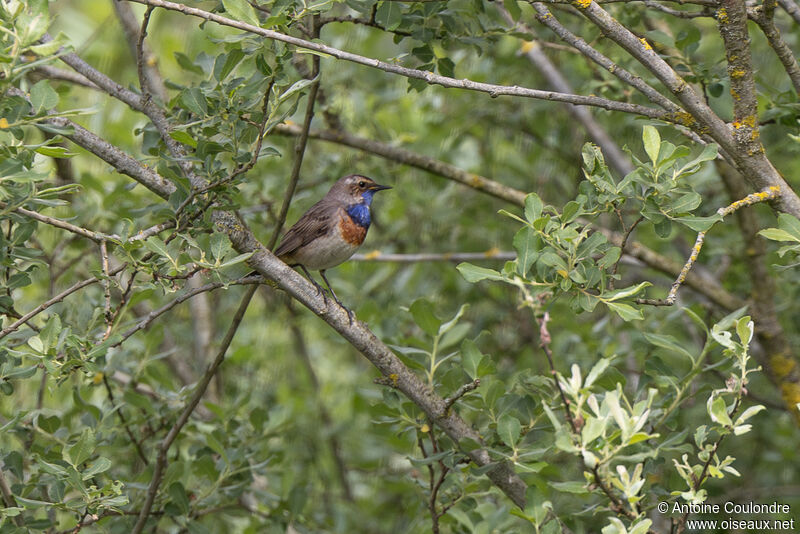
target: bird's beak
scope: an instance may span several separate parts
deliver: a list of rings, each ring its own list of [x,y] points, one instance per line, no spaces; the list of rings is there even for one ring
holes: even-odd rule
[[[373,184],[370,188],[370,190],[375,191],[377,191],[390,189],[393,187],[389,186],[382,185],[375,183],[377,184]]]

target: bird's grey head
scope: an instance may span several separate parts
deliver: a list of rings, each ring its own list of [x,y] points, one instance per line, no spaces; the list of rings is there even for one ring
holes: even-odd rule
[[[391,187],[378,184],[372,179],[362,175],[355,174],[344,177],[338,180],[332,187],[327,195],[330,198],[348,205],[359,204],[363,204],[370,205],[374,194],[378,191],[392,188]]]

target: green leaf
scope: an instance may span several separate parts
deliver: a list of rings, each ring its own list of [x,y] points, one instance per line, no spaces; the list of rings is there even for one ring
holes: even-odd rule
[[[755,405],[757,406],[752,406],[746,409],[736,420],[735,425],[739,425],[745,422],[751,417],[755,415],[761,411],[767,409],[762,405]]]
[[[633,525],[628,529],[628,534],[646,534],[649,530],[652,524],[652,520],[648,519],[642,519]]]
[[[581,215],[581,205],[574,201],[569,201],[564,207],[561,216],[561,221],[563,225],[572,221],[580,215]]]
[[[656,128],[646,124],[643,128],[643,133],[642,138],[645,150],[653,164],[657,163],[661,142],[660,136]]]
[[[410,307],[409,310],[416,324],[430,336],[436,336],[442,323],[433,313],[431,303],[425,299],[421,298],[415,301]]]
[[[78,470],[80,465],[88,459],[94,451],[95,447],[95,436],[92,429],[86,428],[82,433],[78,441],[67,449],[65,451],[63,455],[65,460]]]
[[[278,98],[279,102],[283,102],[296,93],[298,93],[318,80],[319,76],[312,79],[303,79],[299,80],[293,84],[284,92]]]
[[[539,239],[535,231],[526,225],[516,233],[513,239],[513,245],[517,253],[517,273],[524,277],[528,272],[538,257]]]
[[[743,346],[747,347],[752,339],[753,335],[754,327],[754,323],[748,315],[739,319],[736,324],[737,335],[738,335],[740,339]]]
[[[235,48],[230,51],[226,56],[224,64],[217,71],[216,64],[215,67],[215,78],[221,81],[225,80],[228,76],[243,58],[245,54],[242,50]]]
[[[500,273],[491,269],[480,267],[467,263],[462,263],[457,266],[457,269],[467,282],[474,283],[486,279],[501,281],[506,280]]]
[[[177,141],[181,143],[192,147],[193,148],[197,148],[197,142],[188,132],[180,130],[174,130],[169,132],[170,137]]]
[[[543,203],[539,196],[534,193],[530,193],[525,198],[525,202],[524,215],[527,220],[532,223],[541,216],[543,209]]]
[[[206,99],[201,90],[196,87],[184,90],[181,94],[180,99],[181,104],[187,109],[196,115],[203,116],[207,115],[208,109]]]
[[[386,28],[387,31],[392,31],[398,28],[402,20],[402,3],[390,0],[384,0],[378,7],[375,13],[375,20]]]
[[[111,467],[112,463],[108,458],[100,456],[96,460],[92,461],[88,468],[82,474],[83,480],[87,480],[92,477],[100,473],[107,471]]]
[[[616,357],[611,357],[607,358],[603,358],[596,362],[588,374],[584,382],[583,387],[588,388],[593,384],[596,380],[606,369],[614,359]]]
[[[602,301],[611,302],[621,299],[630,297],[637,294],[643,290],[643,289],[652,285],[650,282],[643,282],[636,285],[606,293],[601,295]]]
[[[506,9],[510,15],[513,21],[515,22],[519,21],[521,14],[521,10],[516,0],[503,0],[503,4]]]
[[[712,396],[707,404],[707,410],[712,420],[713,421],[724,426],[731,426],[732,422],[727,412],[727,407],[724,399],[719,396],[714,397]]]
[[[43,345],[43,352],[46,352],[55,346],[57,340],[62,328],[60,317],[55,313],[48,321],[44,328],[40,331],[39,336]]]
[[[43,146],[35,149],[36,152],[45,156],[50,157],[64,159],[73,157],[78,154],[69,151],[67,148],[59,146]]]
[[[223,5],[227,13],[231,18],[257,26],[259,26],[259,21],[255,11],[251,4],[245,0],[222,0]]]
[[[675,217],[674,220],[688,227],[697,232],[703,232],[707,231],[717,222],[721,221],[722,217],[718,214],[713,214],[715,215],[705,217],[693,216],[687,216]]]
[[[609,308],[620,316],[624,321],[639,320],[643,320],[643,316],[642,311],[627,304],[621,303],[610,302],[606,303]]]
[[[438,335],[442,336],[447,333],[456,326],[463,315],[469,307],[469,304],[463,304],[453,318],[446,322],[442,324],[438,331]]]
[[[665,349],[668,351],[682,355],[691,361],[695,360],[694,359],[693,355],[679,344],[678,340],[672,336],[668,335],[643,332],[645,339],[650,343],[654,345]]]
[[[224,234],[220,232],[217,232],[211,235],[210,241],[211,251],[214,258],[220,260],[232,249],[228,237]]]
[[[461,346],[461,363],[464,370],[471,379],[479,378],[479,371],[480,365],[485,356],[480,352],[473,340],[464,340]]]
[[[561,492],[576,494],[587,494],[590,492],[585,488],[586,483],[578,481],[566,481],[564,482],[549,482],[548,484],[555,489]]]
[[[758,232],[758,234],[767,239],[777,241],[793,241],[800,242],[800,238],[796,237],[790,233],[784,230],[777,228],[768,228]]]
[[[497,431],[499,436],[507,446],[514,448],[519,440],[521,433],[521,424],[515,417],[505,414],[500,419],[497,424]]]
[[[162,240],[155,235],[144,242],[145,247],[152,252],[164,257],[171,258],[166,244]]]
[[[697,208],[702,203],[702,196],[695,192],[691,192],[683,195],[676,199],[667,206],[665,211],[672,213],[685,213],[690,212]]]
[[[176,505],[182,514],[187,514],[190,510],[190,503],[184,487],[180,482],[173,482],[168,489],[168,493],[172,503]]]
[[[31,87],[30,94],[31,105],[35,114],[39,114],[53,108],[58,104],[59,98],[57,93],[52,88],[47,80],[41,80]]]

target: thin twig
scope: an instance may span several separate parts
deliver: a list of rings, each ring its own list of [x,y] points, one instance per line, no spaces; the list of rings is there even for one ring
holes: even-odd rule
[[[565,412],[566,417],[574,433],[578,434],[580,430],[571,412],[569,400],[566,397],[557,375],[557,371],[554,365],[553,355],[550,347],[551,337],[547,328],[547,324],[549,321],[549,312],[545,311],[540,317],[535,317],[539,325],[540,345],[547,358],[553,379],[559,393]]]
[[[151,81],[145,73],[144,42],[147,33],[147,29],[150,19],[152,13],[155,8],[152,6],[147,6],[143,19],[137,41],[136,50],[136,57],[137,71],[140,87],[145,100],[150,100],[154,91]]]
[[[445,399],[445,407],[448,411],[453,405],[456,402],[462,397],[468,393],[477,389],[480,385],[480,379],[475,378],[472,382],[465,383],[461,386],[449,397]]]
[[[623,254],[624,254],[629,238],[636,227],[644,220],[644,216],[640,215],[629,228],[625,229],[620,246],[620,256],[614,264],[610,274],[613,276],[617,274],[619,264]],[[609,289],[614,289],[614,283],[613,278],[609,278]]]
[[[292,318],[289,323],[297,353],[311,384],[318,413],[324,428],[323,434],[326,435],[331,454],[333,458],[338,478],[341,485],[344,499],[350,503],[354,500],[345,459],[342,454],[341,444],[335,432],[336,426],[327,407],[320,397],[319,393],[321,389],[318,377],[314,369],[305,339],[299,325],[299,315],[293,304],[293,300],[288,300],[287,307]]]
[[[105,240],[100,241],[101,265],[103,276],[101,283],[104,294],[104,319],[106,323],[106,331],[104,332],[103,339],[107,339],[111,332],[113,324],[113,317],[111,309],[111,290],[109,270],[109,263],[107,246]]]
[[[110,346],[115,347],[119,346],[135,333],[146,328],[157,318],[183,302],[201,293],[232,285],[257,285],[263,282],[262,276],[248,276],[237,280],[225,282],[216,282],[207,284],[193,289],[177,297],[161,307],[152,311],[142,318],[132,327],[122,334],[120,339]]]
[[[17,330],[20,326],[51,306],[63,300],[68,296],[90,285],[98,282],[101,279],[97,277],[92,277],[79,282],[48,300],[42,303],[38,306],[7,327],[0,331],[0,339]],[[126,263],[109,272],[109,276],[113,276],[123,270],[128,265]]]
[[[681,270],[677,278],[671,287],[667,298],[663,300],[659,299],[637,299],[636,302],[640,304],[659,306],[673,306],[677,298],[677,293],[697,259],[702,248],[705,239],[706,231],[700,231],[698,234],[689,258]],[[758,192],[747,195],[745,198],[738,200],[727,206],[718,209],[717,212],[723,218],[743,207],[766,201],[773,200],[780,195],[780,188],[777,186],[772,186]]]
[[[11,210],[24,216],[38,221],[73,233],[89,239],[95,242],[100,243],[110,240],[115,241],[121,241],[120,237],[114,234],[106,234],[90,230],[84,228],[53,217],[51,217],[20,207],[18,207]],[[0,208],[6,209],[8,205],[4,202],[0,202]]]

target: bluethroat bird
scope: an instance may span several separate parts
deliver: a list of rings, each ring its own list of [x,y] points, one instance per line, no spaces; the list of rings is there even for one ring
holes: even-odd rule
[[[321,294],[325,297],[324,290],[309,273],[309,269],[319,271],[333,298],[348,314],[351,324],[353,319],[352,313],[337,297],[325,275],[325,271],[342,263],[351,257],[364,241],[371,222],[371,204],[375,193],[392,187],[378,184],[368,177],[356,174],[343,177],[334,184],[324,198],[315,204],[287,231],[275,252],[277,257],[292,267],[299,266]]]

